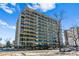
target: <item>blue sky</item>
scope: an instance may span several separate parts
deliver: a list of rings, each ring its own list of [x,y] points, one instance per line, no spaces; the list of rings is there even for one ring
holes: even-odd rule
[[[62,3],[49,3],[51,4],[47,3],[48,4],[44,3],[25,3],[27,4],[23,3],[16,3],[18,4],[14,3],[0,3],[0,36],[3,40],[2,41],[4,44],[5,40],[8,40],[13,41],[15,38],[15,34],[16,22],[19,16],[19,15],[21,12],[26,6],[40,12],[41,13],[45,14],[51,17],[53,17],[53,14],[58,13],[62,10],[64,10],[64,14],[62,22],[62,27],[63,29],[67,29],[73,26],[74,25],[79,25],[79,4],[75,3],[69,3],[71,4],[65,3],[66,4]]]

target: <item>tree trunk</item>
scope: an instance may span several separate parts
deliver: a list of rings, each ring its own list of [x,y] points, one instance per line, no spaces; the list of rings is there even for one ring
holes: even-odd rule
[[[76,51],[78,51],[78,49],[77,42],[75,40]]]
[[[59,21],[59,25],[58,32],[58,40],[59,46],[59,50],[61,53],[61,49],[60,40],[60,22],[62,21]]]

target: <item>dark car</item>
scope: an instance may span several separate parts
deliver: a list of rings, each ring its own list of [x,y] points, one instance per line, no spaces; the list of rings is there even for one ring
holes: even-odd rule
[[[0,48],[0,51],[3,51],[3,48]]]

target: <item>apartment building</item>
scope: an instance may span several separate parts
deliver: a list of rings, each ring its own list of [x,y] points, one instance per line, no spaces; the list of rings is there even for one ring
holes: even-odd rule
[[[72,27],[69,29],[64,31],[65,41],[65,45],[68,46],[75,46],[75,41],[73,40],[76,40],[78,47],[79,45],[79,27]]]
[[[56,48],[58,45],[58,35],[59,25],[59,21],[53,19],[49,17],[38,12],[34,10],[29,8],[25,8],[21,14],[20,15],[18,21],[17,19],[16,32],[16,39],[15,37],[16,46],[18,46],[18,48],[29,49],[35,49],[39,47],[42,48],[40,47],[45,48],[49,46],[53,48]]]

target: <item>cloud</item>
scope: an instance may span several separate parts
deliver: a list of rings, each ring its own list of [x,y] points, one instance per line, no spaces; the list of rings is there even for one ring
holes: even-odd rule
[[[0,20],[0,25],[6,28],[6,27],[10,29],[15,29],[16,27],[15,26],[11,26],[11,25],[4,21]]]
[[[0,8],[4,10],[6,12],[10,14],[12,14],[14,11],[15,10],[11,7],[6,6],[9,4],[7,3],[0,3]],[[9,3],[13,6],[16,6],[16,3]]]
[[[7,27],[11,29],[17,29],[15,28],[17,27],[13,26],[8,25]]]
[[[10,3],[11,5],[16,6],[16,3]]]
[[[46,11],[51,10],[55,8],[55,6],[56,8],[55,3],[33,3],[32,5],[28,4],[27,3],[27,7],[37,10],[35,9],[39,9],[43,11],[44,12],[48,12]]]
[[[0,19],[0,24],[6,26],[4,25],[9,25],[7,23],[1,20]]]
[[[9,7],[2,5],[4,6],[0,6],[0,8],[1,8],[6,12],[10,14],[14,13],[12,12],[14,11],[9,8]]]

